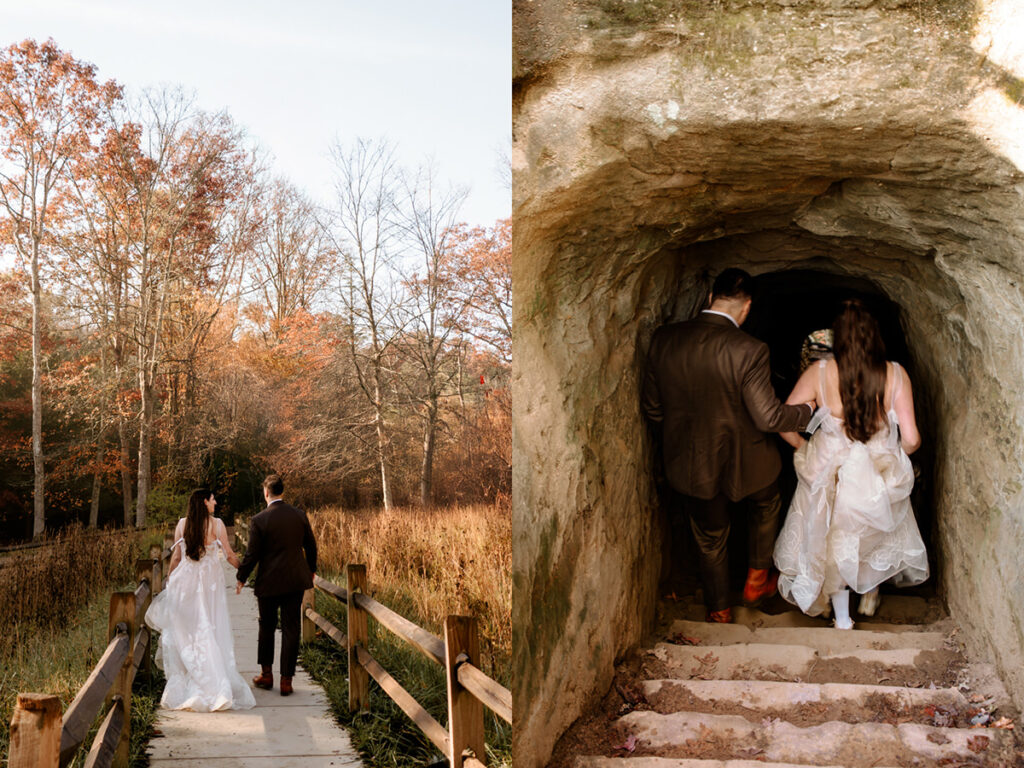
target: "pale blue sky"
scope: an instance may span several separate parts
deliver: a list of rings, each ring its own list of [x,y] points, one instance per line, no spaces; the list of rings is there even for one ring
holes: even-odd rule
[[[461,218],[474,225],[488,225],[510,215],[510,193],[497,168],[510,140],[511,6],[510,0],[397,0],[390,2],[367,0],[180,0],[162,4],[120,0],[0,0],[0,46],[30,38],[53,37],[61,48],[97,66],[100,79],[114,79],[133,90],[157,83],[179,84],[195,92],[201,108],[226,109],[275,159],[275,168],[324,203],[331,193],[331,170],[326,153],[334,138],[386,137],[397,145],[401,162],[412,165],[433,157],[441,179],[471,187]]]

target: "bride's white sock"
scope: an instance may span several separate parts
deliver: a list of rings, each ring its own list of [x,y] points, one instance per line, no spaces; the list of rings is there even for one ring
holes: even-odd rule
[[[838,629],[853,629],[853,624],[849,614],[849,589],[844,589],[834,593],[830,596],[835,616],[835,627]]]
[[[862,595],[859,602],[859,611],[862,615],[870,617],[874,615],[878,608],[879,604],[879,588],[875,587],[874,589],[867,592]]]

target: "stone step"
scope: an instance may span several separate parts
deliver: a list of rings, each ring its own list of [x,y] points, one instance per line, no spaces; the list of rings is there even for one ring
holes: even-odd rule
[[[630,758],[619,758],[583,756],[575,758],[574,768],[807,768],[806,764],[767,762],[752,760],[726,760],[675,758],[669,758],[645,756]],[[815,768],[842,768],[839,766],[819,766]],[[876,768],[896,768],[888,766],[876,766]]]
[[[920,631],[932,625],[948,623],[948,615],[939,601],[904,595],[883,594],[880,606],[875,616],[870,618],[862,617],[854,611],[858,599],[851,595],[851,608],[854,612],[853,617],[858,627],[891,632]],[[748,607],[738,604],[732,606],[734,623],[757,627],[810,627],[831,628],[831,621],[820,617],[807,616],[778,596],[768,601],[769,610]],[[685,598],[672,605],[671,611],[673,616],[703,623],[706,608],[698,601]]]
[[[660,643],[646,653],[649,659],[660,663],[665,674],[646,674],[645,677],[716,680],[771,680],[791,682],[847,683],[920,687],[946,687],[952,685],[950,663],[956,656],[952,651],[903,648],[885,650],[863,649],[824,655],[810,646],[754,643],[744,645],[692,646]]]
[[[669,637],[689,638],[699,640],[699,645],[725,645],[754,643],[809,646],[823,653],[830,654],[861,649],[888,650],[902,648],[937,650],[944,649],[947,635],[941,632],[915,631],[890,632],[871,629],[844,631],[828,627],[764,627],[754,628],[740,624],[719,624],[678,620],[670,626]]]
[[[867,768],[880,765],[907,765],[920,764],[922,759],[935,762],[961,760],[981,761],[996,766],[1001,759],[1011,764],[1013,756],[1013,732],[996,729],[972,729],[942,728],[920,724],[848,723],[834,721],[803,728],[784,721],[767,719],[757,725],[740,716],[683,712],[666,715],[650,711],[634,711],[616,721],[623,732],[636,737],[638,749],[656,749],[665,757],[689,757],[694,753],[707,754],[709,750],[717,750],[715,757],[755,757],[774,762],[819,765],[842,765],[851,768]]]
[[[647,680],[640,685],[648,703],[654,711],[665,714],[681,711],[739,715],[759,723],[766,717],[784,717],[787,721],[803,726],[820,724],[832,720],[848,722],[878,721],[891,723],[912,722],[935,724],[936,712],[940,718],[948,718],[942,725],[968,726],[970,715],[977,714],[957,688],[920,689],[890,686],[827,683],[823,684],[733,680]]]

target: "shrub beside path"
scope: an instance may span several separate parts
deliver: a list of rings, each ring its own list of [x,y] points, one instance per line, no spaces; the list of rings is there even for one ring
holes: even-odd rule
[[[278,630],[274,668],[275,688],[270,691],[254,689],[256,707],[250,710],[207,713],[160,710],[155,725],[157,733],[149,745],[150,764],[156,768],[185,768],[191,766],[214,768],[290,768],[297,765],[306,768],[361,768],[364,764],[350,741],[349,734],[335,722],[325,693],[301,667],[295,672],[293,696],[281,697],[276,686],[279,680],[277,660],[280,650],[280,634]],[[248,681],[260,671],[257,662],[257,607],[255,595],[247,588],[239,597],[234,594],[235,571],[222,559],[228,593],[228,602],[239,672]]]

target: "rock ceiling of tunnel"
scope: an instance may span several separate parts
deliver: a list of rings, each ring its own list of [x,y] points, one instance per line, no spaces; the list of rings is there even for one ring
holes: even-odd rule
[[[535,47],[535,58],[520,62],[523,83],[542,71],[541,83],[520,88],[515,130],[515,186],[517,233],[528,250],[532,239],[560,239],[570,257],[591,249],[614,250],[644,240],[656,249],[743,232],[795,226],[817,235],[884,242],[917,254],[964,249],[981,242],[994,258],[1016,268],[1016,260],[989,232],[992,221],[1012,223],[1020,204],[1019,171],[1008,132],[1016,120],[1024,133],[1024,114],[1010,99],[1019,81],[970,47],[969,16],[923,16],[905,7],[892,13],[835,10],[836,4],[802,3],[783,13],[790,28],[754,3],[733,3],[732,34],[703,43],[715,26],[711,16],[648,20],[648,27],[625,34],[585,4],[576,4],[576,23],[595,32],[573,45],[550,29]],[[743,48],[748,53],[723,62],[716,44],[728,52]]]

